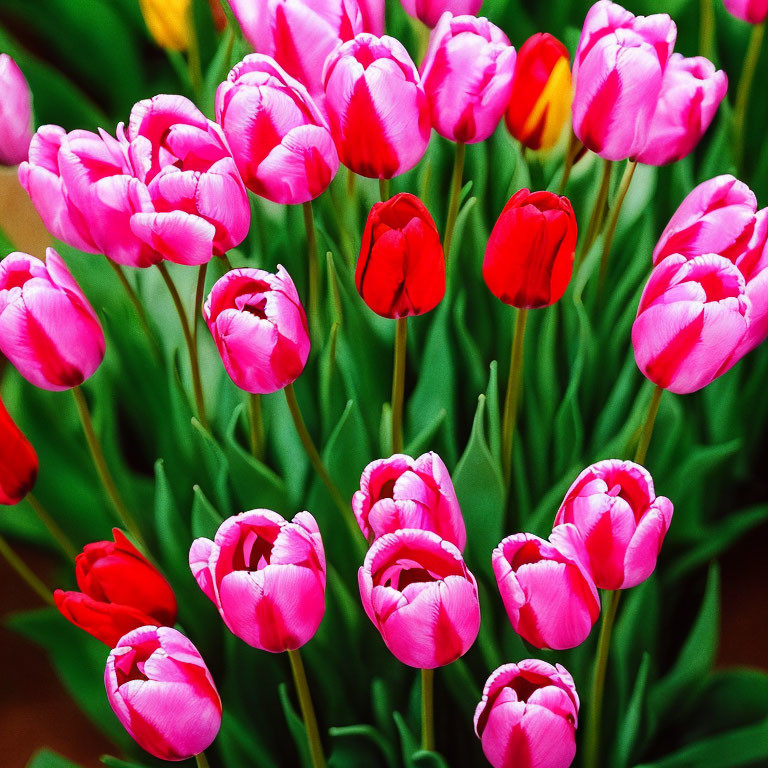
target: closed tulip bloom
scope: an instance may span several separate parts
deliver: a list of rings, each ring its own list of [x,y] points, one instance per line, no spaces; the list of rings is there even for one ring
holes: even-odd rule
[[[601,589],[613,590],[633,587],[647,579],[655,568],[658,555],[672,519],[673,505],[665,496],[656,497],[652,477],[643,467],[632,462],[612,459],[598,462],[585,469],[569,489],[555,519],[555,525],[570,523],[576,526],[584,542],[589,559],[591,573],[596,586]]]
[[[569,768],[576,752],[575,732],[578,725],[579,699],[571,674],[560,664],[553,665],[537,659],[525,659],[516,664],[506,664],[495,670],[488,679],[474,717],[475,731],[481,742],[485,756],[494,768]]]
[[[159,46],[173,51],[183,51],[187,49],[189,43],[190,5],[190,0],[139,0],[140,8],[148,29],[150,33]]]
[[[474,577],[466,566],[458,549],[431,531],[402,529],[378,538],[371,547],[359,572],[359,585],[363,607],[389,649],[398,660],[413,668],[430,669],[450,664],[467,652],[476,639],[480,624],[480,610],[477,585]]]
[[[0,505],[16,505],[31,491],[35,484],[38,473],[38,460],[35,450],[22,432],[12,419],[0,397]]]
[[[318,196],[326,189],[338,170],[339,160],[326,120],[304,86],[285,72],[272,58],[258,54],[248,56],[230,72],[227,80],[219,86],[216,98],[216,116],[224,131],[245,185],[255,193],[279,204],[297,204],[306,202]]]
[[[253,394],[268,394],[282,389],[295,380],[304,369],[310,350],[310,342],[306,315],[290,275],[279,264],[277,274],[253,268],[243,268],[230,271],[217,281],[204,305],[203,316],[213,337],[225,368],[235,384],[242,389]]]
[[[528,39],[518,51],[508,109],[506,113],[506,125],[511,134],[526,147],[533,150],[550,149],[558,143],[564,127],[570,119],[573,98],[570,61],[570,55],[566,47],[558,39],[547,33],[537,33]]]
[[[432,28],[436,26],[444,13],[449,12],[455,15],[467,15],[474,16],[479,12],[483,0],[401,0],[404,9],[408,15],[421,21],[428,27]]]
[[[446,285],[445,260],[441,240],[434,221],[423,203],[411,193],[400,193],[387,201],[374,204],[369,214],[363,234],[360,254],[358,258],[355,278],[358,291],[369,308],[383,317],[397,318],[423,314],[433,309],[444,297]]]
[[[313,637],[319,626],[325,611],[326,564],[322,540],[316,521],[308,512],[298,513],[290,523],[272,510],[258,509],[229,518],[221,525],[213,541],[203,538],[193,541],[189,556],[190,568],[201,589],[216,606],[227,627],[236,635],[251,646],[274,653],[300,648]]]
[[[576,135],[586,147],[605,159],[617,161],[637,157],[647,144],[651,123],[661,92],[664,73],[676,39],[676,28],[667,13],[638,18],[610,0],[599,0],[590,10],[586,18],[574,62],[575,92],[573,106],[573,127]]]
[[[15,61],[8,54],[0,54],[0,92],[2,96],[0,103],[0,165],[14,166],[26,160],[31,139],[33,134],[32,97],[27,81]]]
[[[642,295],[632,331],[632,340],[636,362],[642,373],[659,387],[680,394],[686,394],[699,390],[724,372],[727,361],[746,336],[750,301],[746,294],[744,277],[735,265],[722,256],[707,254],[687,260],[683,255],[670,255],[654,268]]]
[[[538,648],[561,650],[576,647],[587,638],[600,613],[600,602],[596,587],[589,571],[588,557],[578,531],[573,525],[560,525],[553,529],[549,542],[531,534],[521,533],[506,537],[492,553],[492,565],[504,605],[513,628],[522,638]]]
[[[379,459],[368,464],[361,477],[360,488],[352,497],[352,508],[364,536],[369,540],[406,528],[433,531],[462,551],[466,544],[466,528],[450,475],[441,458],[434,451],[415,458],[401,454],[396,454],[387,459]]]
[[[550,305],[562,298],[571,278],[577,237],[576,218],[568,198],[548,192],[532,192],[524,188],[511,197],[501,213],[493,229],[486,248],[483,266],[483,277],[490,291],[504,303],[520,308],[538,308]]]
[[[61,391],[80,385],[94,373],[101,363],[105,352],[105,341],[101,325],[96,314],[60,256],[50,247],[45,261],[21,252],[12,253],[0,262],[0,350],[25,378],[37,387],[53,391]]]
[[[86,545],[75,561],[75,572],[79,592],[56,589],[54,596],[57,608],[69,621],[111,647],[115,646],[123,635],[142,626],[171,626],[176,622],[177,604],[173,590],[159,571],[137,550],[120,530],[115,528],[113,532],[114,541],[100,541]]]
[[[665,70],[660,99],[651,123],[646,147],[638,156],[639,162],[651,165],[662,165],[680,160],[694,150],[699,141],[710,125],[728,89],[728,77],[722,70],[716,70],[714,65],[707,59],[702,57],[687,58],[677,53],[673,53]]]
[[[440,135],[452,141],[471,143],[483,141],[494,132],[509,102],[516,56],[515,50],[504,33],[486,19],[473,16],[454,16],[447,11],[441,18],[431,36],[428,50],[421,71],[422,83],[430,104],[432,125]]]
[[[388,179],[412,169],[421,159],[428,145],[431,127],[428,101],[416,68],[401,43],[389,36],[377,37],[363,32],[337,48],[326,60],[323,75],[325,102],[332,134],[342,163],[357,174],[372,178]]]
[[[768,0],[724,0],[724,4],[727,11],[735,17],[752,24],[759,24],[763,22],[768,15]]]
[[[146,626],[126,634],[111,651],[107,660],[104,680],[109,703],[124,728],[142,748],[157,758],[169,761],[182,761],[203,752],[216,738],[221,724],[222,704],[209,670],[196,647],[178,631],[170,627],[156,627]]]

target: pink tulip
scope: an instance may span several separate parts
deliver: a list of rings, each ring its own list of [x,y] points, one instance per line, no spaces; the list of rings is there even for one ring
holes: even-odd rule
[[[33,132],[32,97],[27,81],[15,61],[8,54],[0,54],[0,106],[0,165],[14,166],[26,160]]]
[[[227,372],[238,387],[254,394],[268,394],[284,388],[301,374],[309,355],[310,345],[306,315],[290,275],[279,264],[277,275],[255,268],[243,268],[230,271],[217,281],[204,305],[203,316],[213,337]]]
[[[331,130],[342,163],[356,173],[367,177],[386,179],[406,172],[418,163],[426,150],[430,135],[429,106],[417,71],[404,47],[394,38],[386,36],[379,38],[363,32],[335,50],[326,60],[323,77],[325,95]]]
[[[383,35],[385,30],[385,0],[359,0],[358,3],[362,17],[362,31],[371,33],[377,36]]]
[[[444,13],[449,12],[455,15],[467,15],[474,16],[479,12],[483,0],[401,0],[403,7],[408,15],[419,20],[431,28],[435,27]]]
[[[227,80],[219,86],[216,98],[216,116],[223,129],[233,153],[239,171],[247,187],[255,193],[280,204],[300,204],[315,198],[325,190],[338,170],[339,160],[326,120],[303,85],[289,75],[272,59],[260,53],[248,56],[230,72]]]
[[[744,277],[733,263],[714,253],[687,259],[682,255],[670,255],[654,268],[642,296],[632,331],[632,339],[637,365],[645,376],[660,387],[679,394],[691,393],[705,386],[724,372],[727,361],[742,342],[747,332],[747,317],[751,303],[746,293]]]
[[[272,510],[257,509],[231,517],[222,523],[213,541],[203,538],[193,541],[189,556],[190,568],[201,589],[216,606],[227,627],[236,635],[251,646],[275,653],[299,648],[308,642],[317,630],[325,612],[326,564],[322,540],[316,521],[308,512],[298,513],[290,523]]]
[[[656,561],[673,516],[673,506],[668,498],[656,496],[651,476],[643,467],[631,461],[603,460],[583,470],[567,493],[555,519],[555,526],[570,522],[577,528],[585,544],[593,580],[598,588],[610,590],[623,589],[635,586],[648,578],[656,567]]]
[[[687,58],[678,53],[673,53],[665,70],[660,99],[650,125],[647,144],[638,157],[639,162],[651,165],[663,165],[680,160],[692,152],[711,123],[728,89],[728,77],[722,70],[716,70],[714,65],[707,59],[702,57]]]
[[[323,90],[322,79],[323,66],[327,58],[340,43],[351,39],[363,29],[363,17],[355,0],[230,0],[231,6],[247,40],[252,44],[256,52],[270,56],[291,76],[303,83],[314,97],[322,97]]]
[[[429,669],[450,664],[469,650],[477,636],[480,624],[480,610],[477,585],[474,577],[467,568],[458,549],[431,531],[402,529],[378,538],[371,547],[359,572],[359,588],[364,609],[394,656],[403,663],[416,668]]]
[[[441,458],[434,451],[415,458],[398,453],[387,459],[379,459],[367,465],[361,477],[360,490],[356,491],[352,499],[353,511],[363,534],[369,541],[404,528],[432,531],[453,544],[462,552],[466,544],[466,530],[461,511],[449,473]]]
[[[768,0],[724,0],[724,4],[727,11],[737,18],[752,24],[761,24],[768,16]]]
[[[573,130],[587,148],[608,160],[620,160],[637,157],[646,146],[653,117],[661,92],[664,73],[675,42],[677,28],[666,13],[639,18],[608,0],[599,0],[589,11],[584,24],[574,63],[575,94],[573,105]]]
[[[506,537],[492,553],[492,564],[502,599],[513,629],[528,642],[537,647],[561,650],[577,646],[587,638],[600,613],[600,600],[588,568],[588,557],[579,533],[573,525],[560,525],[553,529],[549,543],[527,532]]]
[[[704,182],[692,190],[678,208],[664,230],[654,250],[652,263],[657,264],[670,255],[679,254],[689,258],[709,253],[719,254],[734,262],[746,251],[754,230],[757,203],[754,193],[743,183],[730,175],[722,175]]]
[[[80,385],[94,373],[101,363],[105,352],[105,341],[101,325],[96,314],[60,256],[50,247],[45,261],[21,252],[12,253],[0,262],[0,350],[28,381],[40,388],[52,391],[61,391]]]
[[[429,48],[421,70],[422,81],[430,106],[433,126],[440,135],[453,141],[468,143],[483,141],[492,134],[508,106],[511,93],[516,54],[507,37],[501,30],[486,19],[472,16],[454,16],[447,11],[441,18],[431,35]]]
[[[154,756],[167,761],[180,761],[195,756],[211,745],[221,727],[222,704],[212,678],[197,648],[178,631],[170,627],[145,626],[134,630],[122,637],[108,656],[104,677],[107,696],[111,707],[125,729],[142,748]]]
[[[516,664],[505,664],[494,671],[486,682],[482,699],[475,712],[475,732],[480,739],[487,759],[494,768],[569,768],[576,753],[575,732],[578,724],[579,700],[572,676],[564,667],[558,664],[554,666],[538,659],[525,659]]]

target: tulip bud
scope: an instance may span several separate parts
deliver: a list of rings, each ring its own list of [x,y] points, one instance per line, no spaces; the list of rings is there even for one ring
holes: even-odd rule
[[[176,51],[185,51],[189,43],[189,26],[191,18],[190,0],[139,0],[140,8],[149,32],[160,47]]]
[[[410,170],[420,161],[428,145],[431,127],[428,103],[418,73],[405,48],[394,38],[387,36],[379,38],[363,32],[337,48],[326,60],[323,72],[325,105],[328,112],[331,130],[342,163],[356,173],[366,177],[387,179]]]
[[[326,564],[322,540],[316,521],[309,512],[301,512],[290,522],[270,510],[258,509],[228,518],[220,527],[213,542],[202,537],[193,542],[189,556],[190,568],[201,589],[216,606],[227,627],[236,635],[251,646],[274,653],[298,649],[313,637],[319,626],[325,611]]]
[[[113,532],[114,541],[100,541],[86,545],[75,561],[76,581],[81,592],[56,590],[54,596],[56,606],[66,619],[111,647],[115,646],[123,635],[143,626],[171,626],[176,622],[177,604],[173,590],[159,571],[137,550],[120,530],[115,528]]]
[[[0,54],[0,92],[2,96],[0,103],[0,165],[14,166],[26,160],[33,132],[32,97],[27,81],[15,61],[8,54]]]
[[[466,566],[458,549],[429,530],[402,529],[380,537],[373,543],[358,574],[359,586],[363,607],[390,651],[402,663],[416,668],[431,669],[452,663],[467,652],[476,639],[480,624],[480,608],[476,580]]]
[[[79,286],[56,251],[49,247],[46,262],[27,254],[14,252],[0,262],[0,350],[28,381],[40,388],[53,391],[61,391],[80,385],[94,373],[101,363],[105,352],[105,341],[100,322]]]
[[[501,30],[486,19],[472,16],[454,16],[447,11],[441,18],[431,36],[428,50],[421,69],[422,83],[430,105],[432,125],[440,135],[452,141],[473,143],[485,140],[494,132],[509,102],[516,54],[507,37]]]
[[[104,677],[107,696],[111,707],[125,729],[142,748],[154,756],[167,761],[185,760],[203,752],[215,739],[221,726],[222,704],[210,673],[197,648],[178,631],[170,627],[154,627],[146,626],[126,634],[109,654]]]
[[[453,544],[462,552],[466,544],[466,529],[450,475],[444,463],[436,453],[430,452],[415,458],[398,453],[387,459],[379,459],[367,465],[361,477],[360,490],[356,491],[352,499],[352,508],[363,535],[369,540],[406,528],[432,531]]]
[[[275,61],[264,55],[253,54],[248,56],[230,72],[227,80],[219,86],[216,97],[216,116],[224,131],[241,175],[247,187],[256,194],[279,204],[300,204],[318,197],[328,186],[338,170],[339,160],[326,120],[303,85],[288,75]]]
[[[630,461],[607,460],[591,465],[581,473],[568,491],[555,519],[555,526],[571,522],[582,536],[589,559],[591,573],[596,586],[600,589],[613,590],[630,588],[646,580],[655,569],[657,557],[672,519],[673,506],[668,498],[656,496],[651,475],[641,466]]]
[[[504,605],[513,628],[525,640],[538,648],[560,650],[576,647],[587,638],[600,613],[600,602],[596,588],[588,568],[588,557],[578,531],[573,525],[560,525],[553,529],[548,542],[526,532],[506,537],[492,553],[492,565]]]
[[[38,473],[38,460],[35,450],[22,432],[12,419],[0,397],[0,505],[16,505],[31,491],[35,484]]]
[[[570,63],[570,56],[566,47],[558,39],[547,33],[537,33],[528,39],[518,51],[509,104],[506,114],[506,124],[510,133],[526,147],[532,150],[550,149],[558,143],[564,127],[570,119],[573,98]]]
[[[428,27],[433,28],[437,25],[442,15],[447,12],[457,15],[464,15],[475,16],[481,8],[482,0],[401,0],[405,12],[411,17],[419,20]]]
[[[243,390],[256,394],[268,394],[282,389],[295,380],[304,369],[310,350],[310,343],[306,315],[291,277],[279,264],[276,274],[253,268],[243,268],[230,271],[217,281],[204,305],[203,316],[213,337],[225,368],[235,384]]]
[[[575,730],[578,724],[579,699],[572,677],[564,667],[558,664],[554,666],[538,659],[525,659],[516,664],[506,664],[495,670],[487,680],[482,699],[475,712],[475,732],[480,739],[487,759],[494,768],[569,768],[576,754]]]
[[[360,295],[371,310],[384,317],[397,318],[423,314],[433,309],[444,297],[446,285],[445,260],[439,234],[433,219],[422,202],[412,194],[400,193],[387,201],[374,204],[368,216],[362,239],[361,249],[356,268],[356,285]]]
[[[647,144],[651,122],[660,96],[664,73],[676,39],[676,26],[667,14],[637,17],[609,0],[599,0],[589,11],[584,24],[574,63],[575,92],[573,106],[573,127],[576,135],[586,147],[605,159],[617,161],[637,157]]]
[[[637,364],[643,374],[658,386],[679,394],[687,394],[702,388],[724,372],[728,359],[744,340],[747,330],[747,315],[751,303],[746,294],[744,277],[732,263],[722,256],[707,254],[687,260],[683,255],[670,255],[654,268],[642,295],[632,331],[632,341]]]
[[[524,188],[511,197],[497,220],[487,244],[483,265],[483,277],[490,291],[504,303],[520,308],[540,308],[554,303],[562,297],[571,279],[577,236],[577,223],[569,199],[549,192],[532,192]]]
[[[737,18],[752,24],[761,24],[768,16],[768,0],[724,0],[724,4],[727,11]]]

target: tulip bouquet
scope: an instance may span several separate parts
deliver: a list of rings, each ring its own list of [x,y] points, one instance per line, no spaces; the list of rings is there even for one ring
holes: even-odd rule
[[[764,482],[768,316],[768,150],[761,147],[766,98],[755,88],[767,3],[706,0],[657,14],[652,3],[562,3],[536,9],[486,0],[187,0],[40,0],[44,8],[1,0],[0,22],[0,192],[22,202],[0,207],[0,548],[8,570],[4,590],[22,593],[29,609],[6,618],[8,628],[46,650],[52,671],[114,748],[100,762],[113,768],[149,768],[170,760],[201,768],[438,768],[491,765],[495,768],[723,768],[768,765],[768,671],[742,666],[757,656],[718,657],[717,645],[765,604],[764,570],[751,573],[756,599],[721,601],[720,557],[765,537],[768,501]],[[85,768],[100,757],[81,744],[74,761],[39,744],[22,745],[27,768]],[[30,567],[31,548],[45,550],[48,570]]]

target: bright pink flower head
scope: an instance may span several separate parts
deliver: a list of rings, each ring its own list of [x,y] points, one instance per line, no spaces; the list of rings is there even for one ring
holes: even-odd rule
[[[724,0],[724,4],[727,11],[735,17],[752,24],[759,24],[763,22],[768,15],[768,0]]]
[[[261,54],[251,54],[235,66],[224,83],[219,86],[216,98],[216,116],[224,131],[245,185],[255,193],[279,204],[300,204],[315,198],[325,190],[338,170],[339,160],[326,120],[304,86],[285,72],[273,59]]]
[[[378,538],[369,550],[358,576],[361,598],[365,611],[380,633],[387,647],[399,661],[412,667],[430,669],[450,664],[469,650],[477,636],[480,624],[480,610],[477,585],[456,547],[433,532],[413,529],[402,529]]]
[[[708,59],[701,57],[687,58],[678,53],[673,53],[665,69],[660,99],[651,123],[646,146],[638,157],[639,162],[651,165],[663,165],[680,160],[694,150],[699,141],[710,125],[728,89],[728,78],[724,71],[716,69]]]
[[[441,18],[431,35],[428,52],[421,69],[422,83],[430,104],[432,124],[438,133],[449,140],[467,143],[481,142],[492,134],[509,104],[516,57],[515,50],[504,33],[486,19],[473,16],[453,16],[447,11]]]
[[[310,350],[310,343],[306,315],[290,275],[279,264],[277,274],[253,268],[243,268],[230,271],[217,281],[204,305],[203,316],[213,337],[227,372],[238,387],[254,394],[266,394],[278,391],[294,381],[304,369]]]
[[[587,638],[600,613],[600,600],[588,567],[588,557],[579,533],[573,525],[561,525],[553,529],[549,542],[531,534],[521,533],[506,537],[492,553],[492,565],[504,605],[513,628],[525,640],[538,648],[561,650],[577,646]]]
[[[428,102],[416,68],[402,44],[388,35],[380,38],[363,32],[335,50],[326,60],[323,77],[325,101],[332,133],[342,163],[356,173],[373,178],[387,179],[410,170],[420,161],[428,145],[431,127]]]
[[[21,252],[12,253],[0,262],[0,350],[28,381],[40,388],[53,391],[62,391],[80,385],[96,371],[105,356],[105,341],[101,325],[96,314],[60,256],[50,247],[45,261]]]
[[[256,52],[270,56],[291,76],[303,83],[314,97],[322,97],[323,90],[322,79],[323,66],[328,56],[341,43],[349,40],[364,29],[360,8],[355,0],[230,0],[232,9],[247,39],[253,46]]]
[[[210,673],[197,648],[178,631],[170,627],[145,626],[134,630],[123,636],[108,656],[105,672],[105,686],[110,705],[123,726],[142,748],[154,756],[167,761],[180,761],[195,756],[211,745],[221,727],[222,704]]]
[[[570,522],[577,528],[584,542],[589,559],[591,573],[596,586],[601,589],[613,590],[630,588],[647,579],[655,568],[658,555],[672,519],[673,506],[668,498],[656,496],[651,476],[643,467],[632,462],[613,459],[601,461],[588,467],[580,474],[567,493],[555,519],[555,526]]]
[[[321,535],[314,517],[307,512],[298,513],[290,523],[272,510],[257,509],[231,517],[222,523],[213,541],[203,538],[194,541],[189,554],[190,568],[201,589],[216,606],[227,627],[236,635],[251,646],[274,653],[300,648],[313,637],[325,613],[326,563]]]
[[[651,123],[661,92],[664,73],[676,39],[676,26],[667,14],[657,14],[646,17],[637,17],[609,0],[599,0],[589,11],[585,21],[573,66],[575,89],[573,108],[573,128],[578,138],[591,150],[605,159],[614,161],[637,157],[647,144]]]
[[[408,15],[419,20],[431,28],[435,27],[444,13],[449,12],[455,15],[465,15],[474,16],[479,12],[483,0],[401,0],[404,9]]]
[[[748,186],[730,175],[722,175],[704,182],[693,189],[682,202],[664,230],[654,250],[653,261],[655,266],[668,256],[678,254],[691,258],[709,253],[719,254],[735,262],[747,249],[755,228],[756,198]]]
[[[7,54],[0,54],[0,106],[0,165],[14,166],[26,160],[29,146],[33,133],[32,96],[25,77],[13,59]]]
[[[571,674],[560,664],[553,666],[538,659],[525,659],[516,664],[506,664],[495,670],[488,679],[474,717],[476,735],[481,739],[484,754],[494,768],[569,768],[576,753],[575,733],[578,723],[579,699]]]
[[[744,278],[736,266],[725,258],[714,254],[707,254],[687,260],[683,255],[670,255],[654,268],[642,295],[632,331],[632,340],[636,362],[642,373],[655,384],[678,394],[687,394],[701,389],[727,370],[726,363],[746,336],[750,301],[747,297]]]
[[[441,458],[434,451],[415,458],[401,454],[396,454],[387,459],[379,459],[367,465],[361,476],[360,488],[352,497],[352,508],[362,532],[369,541],[404,528],[433,531],[463,552],[466,542],[466,528],[450,475]]]

